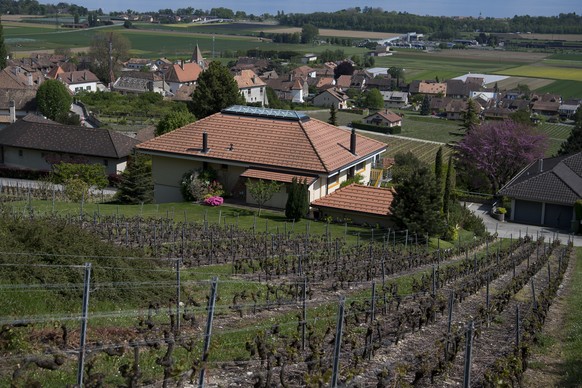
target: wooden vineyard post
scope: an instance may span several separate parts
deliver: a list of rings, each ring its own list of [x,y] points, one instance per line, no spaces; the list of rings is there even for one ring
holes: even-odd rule
[[[306,306],[307,302],[306,298],[307,292],[307,279],[305,276],[303,280],[302,301],[302,321],[301,325],[302,339],[302,348],[303,352],[305,350],[306,334],[307,314],[307,310]]]
[[[466,338],[466,347],[464,369],[463,388],[470,388],[471,384],[471,372],[472,354],[473,334],[474,326],[474,322],[470,321],[467,327]]]
[[[84,283],[83,300],[82,312],[81,325],[81,334],[79,352],[79,358],[77,374],[77,384],[79,388],[83,388],[83,378],[84,368],[85,352],[86,334],[89,299],[91,271],[91,263],[85,263]]]
[[[180,301],[181,297],[180,292],[180,286],[181,288],[180,282],[181,278],[180,273],[181,259],[177,257],[176,262],[176,335],[180,335]]]
[[[448,315],[447,336],[447,340],[445,350],[445,358],[448,359],[448,354],[450,342],[450,337],[452,321],[453,308],[454,300],[454,291],[451,291],[449,298],[448,311]]]
[[[204,345],[202,355],[202,360],[198,388],[204,388],[204,381],[206,366],[205,364],[208,358],[208,353],[209,349],[212,330],[212,326],[215,304],[216,298],[216,294],[218,278],[214,277],[211,284],[211,291],[209,300],[208,305],[208,314],[205,334],[204,339]]]
[[[343,328],[344,317],[344,313],[345,297],[341,296],[340,298],[338,312],[334,350],[333,368],[332,371],[331,388],[337,388],[338,384],[339,364],[340,355],[341,349],[341,344]]]
[[[515,338],[516,349],[518,349],[520,345],[520,312],[519,305],[516,305],[516,318],[515,323],[516,329],[515,334],[516,332],[516,340]]]

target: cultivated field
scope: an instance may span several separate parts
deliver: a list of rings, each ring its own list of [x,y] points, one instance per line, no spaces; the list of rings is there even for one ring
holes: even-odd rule
[[[505,378],[520,379],[522,369],[503,369],[499,366],[510,365],[515,349],[525,363],[551,303],[574,256],[571,248],[556,240],[524,235],[506,240],[462,234],[455,242],[426,243],[421,237],[378,231],[376,243],[359,241],[347,243],[342,236],[330,237],[328,229],[343,230],[334,224],[318,235],[301,224],[277,223],[277,233],[239,227],[236,217],[218,224],[206,218],[191,222],[161,215],[154,219],[90,213],[83,215],[44,216],[9,211],[10,237],[30,219],[55,231],[43,231],[44,241],[81,239],[87,246],[83,256],[64,255],[57,251],[48,256],[22,252],[22,256],[1,255],[3,295],[0,308],[5,335],[0,362],[0,383],[4,386],[30,386],[40,380],[46,387],[74,384],[78,361],[85,262],[91,262],[90,294],[86,336],[85,383],[105,386],[134,385],[169,386],[198,380],[201,373],[208,385],[267,386],[298,386],[329,385],[333,379],[346,386],[459,385],[463,379],[464,354],[472,346],[472,384],[481,385]],[[96,244],[108,257],[91,254],[91,244]],[[469,329],[474,326],[478,334],[474,337]],[[214,320],[206,320],[210,310]]]
[[[357,38],[360,39],[386,39],[394,37],[400,36],[403,34],[393,33],[387,33],[367,31],[336,30],[334,29],[319,29],[319,35],[325,37]],[[288,27],[282,28],[270,29],[269,32],[274,33],[290,33],[301,32],[301,28],[295,27]]]
[[[576,68],[552,66],[548,66],[541,64],[535,64],[533,65],[528,65],[497,71],[496,74],[510,75],[524,77],[542,78],[558,80],[563,80],[582,81],[582,68]]]

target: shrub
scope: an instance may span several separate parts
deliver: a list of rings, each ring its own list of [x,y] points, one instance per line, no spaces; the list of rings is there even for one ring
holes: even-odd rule
[[[183,176],[181,183],[181,191],[185,201],[201,201],[212,196],[222,196],[224,192],[222,185],[217,180],[217,173],[212,169],[204,169],[206,170],[197,169],[186,172]]]
[[[204,200],[204,203],[209,206],[219,206],[223,204],[224,200],[222,197],[218,196],[211,196]]]
[[[499,214],[505,214],[507,213],[507,209],[503,207],[497,207],[496,209],[496,213]]]

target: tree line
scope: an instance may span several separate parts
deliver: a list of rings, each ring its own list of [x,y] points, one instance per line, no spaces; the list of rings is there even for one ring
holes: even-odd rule
[[[489,18],[469,18],[458,19],[450,17],[434,16],[423,16],[411,14],[404,12],[387,11],[377,8],[365,8],[363,12],[355,8],[334,12],[319,12],[308,14],[282,14],[278,16],[279,22],[283,25],[300,27],[308,23],[312,24],[320,28],[328,28],[350,30],[364,30],[384,32],[401,32],[412,31],[442,35],[446,37],[455,37],[458,33],[479,31],[503,33],[515,32],[552,33],[564,33],[575,34],[582,33],[582,16],[575,13],[560,14],[556,16],[516,16],[507,19]]]

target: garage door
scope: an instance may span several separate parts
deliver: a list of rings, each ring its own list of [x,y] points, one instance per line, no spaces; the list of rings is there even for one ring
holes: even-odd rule
[[[571,225],[570,225],[573,215],[573,207],[569,206],[550,204],[546,204],[545,209],[544,225],[561,229],[570,229]]]
[[[539,225],[541,222],[542,207],[542,203],[529,201],[517,200],[515,202],[514,218],[513,221],[520,223],[535,224]]]

